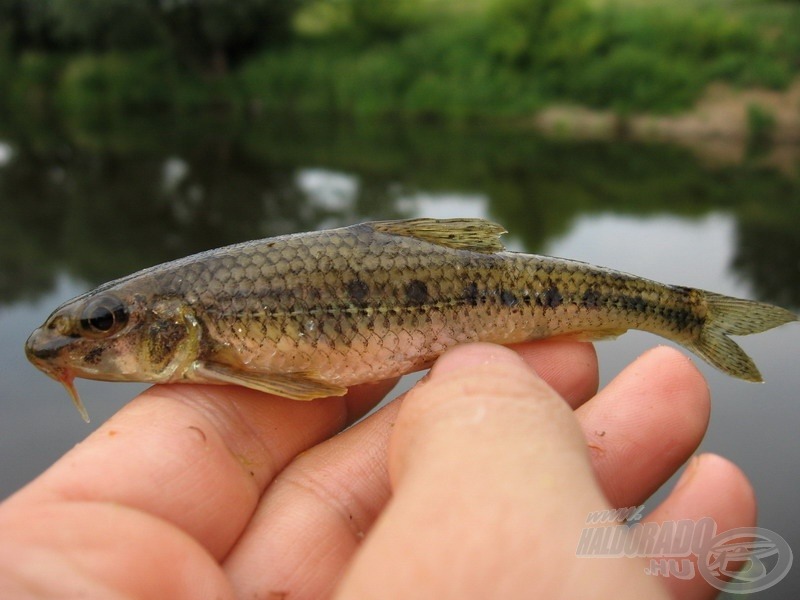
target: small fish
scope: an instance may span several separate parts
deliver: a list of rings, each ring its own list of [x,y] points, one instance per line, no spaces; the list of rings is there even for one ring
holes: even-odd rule
[[[727,336],[758,333],[799,318],[783,308],[686,287],[673,286],[571,260],[505,251],[498,237],[506,231],[499,225],[479,219],[372,221],[333,230],[289,235],[237,244],[156,266],[106,284],[61,305],[26,341],[26,354],[35,366],[64,385],[83,418],[89,420],[72,381],[76,377],[112,381],[170,382],[235,384],[298,400],[344,394],[349,386],[388,378],[425,368],[447,349],[459,343],[485,341],[506,344],[557,336],[589,341],[616,337],[629,329],[645,330],[677,342],[728,374],[750,381],[762,381],[753,361]]]

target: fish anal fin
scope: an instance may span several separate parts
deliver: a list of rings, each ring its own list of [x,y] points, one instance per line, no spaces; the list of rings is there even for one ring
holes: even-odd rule
[[[559,335],[557,339],[564,340],[586,342],[591,342],[607,340],[612,340],[627,332],[628,328],[614,328],[612,329],[589,330]]]
[[[688,348],[713,366],[728,374],[747,381],[759,383],[763,381],[763,377],[752,360],[741,347],[719,330],[712,330],[704,333],[698,341],[687,345]]]
[[[343,396],[348,388],[327,383],[320,380],[316,374],[309,372],[277,373],[253,371],[245,371],[234,369],[227,365],[213,362],[207,362],[195,365],[194,372],[198,379],[210,383],[223,383],[237,385],[295,400],[309,400],[331,396]]]
[[[487,253],[501,252],[505,249],[499,238],[506,231],[502,226],[487,220],[475,218],[453,219],[442,219],[420,218],[416,219],[389,221],[379,221],[368,223],[374,230],[389,234],[415,238],[443,246],[458,249]]]

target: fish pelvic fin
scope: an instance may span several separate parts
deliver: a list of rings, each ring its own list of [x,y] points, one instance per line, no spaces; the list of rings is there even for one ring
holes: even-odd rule
[[[452,248],[487,253],[494,253],[506,250],[499,237],[507,231],[500,225],[480,218],[446,219],[418,218],[414,219],[387,221],[376,221],[367,224],[376,231],[389,234],[415,238],[432,243]]]
[[[762,382],[763,378],[753,361],[740,346],[727,336],[732,335],[748,335],[763,332],[786,323],[797,321],[799,316],[783,308],[760,302],[734,298],[710,292],[704,292],[707,310],[705,323],[697,340],[686,344],[689,349],[717,368],[735,377],[752,382]]]
[[[212,383],[224,383],[240,386],[295,400],[312,400],[318,398],[333,396],[342,396],[347,392],[347,388],[321,381],[314,372],[274,373],[237,370],[227,365],[211,362],[205,362],[195,366],[194,371],[201,381]]]

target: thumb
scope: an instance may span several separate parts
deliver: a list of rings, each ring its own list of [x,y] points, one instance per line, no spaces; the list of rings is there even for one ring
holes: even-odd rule
[[[442,357],[423,381],[407,395],[400,410],[390,444],[389,468],[394,495],[355,559],[340,588],[341,596],[367,598],[468,598],[548,596],[547,590],[565,593],[582,580],[592,582],[591,591],[598,592],[598,578],[628,574],[625,560],[599,561],[575,558],[575,551],[588,512],[607,506],[593,475],[582,433],[568,405],[514,353],[506,348],[485,344],[458,347]],[[639,564],[637,581],[626,581],[625,593],[638,598],[658,582],[645,581]],[[576,569],[586,569],[586,577],[574,578]]]

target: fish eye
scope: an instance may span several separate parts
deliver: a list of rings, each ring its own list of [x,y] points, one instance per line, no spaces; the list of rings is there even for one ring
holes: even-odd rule
[[[126,324],[128,320],[128,310],[122,301],[112,295],[104,295],[89,302],[83,310],[79,321],[82,332],[90,336],[104,337],[113,334]]]

